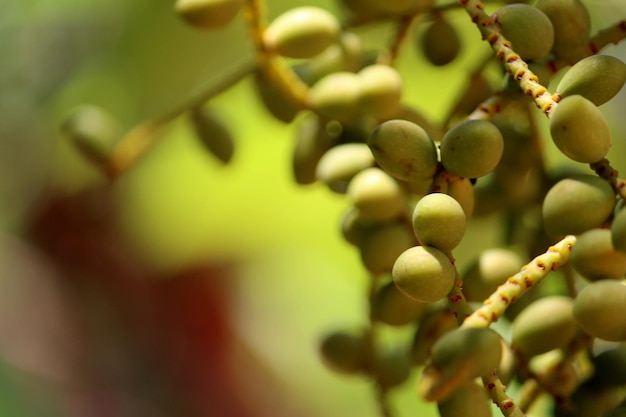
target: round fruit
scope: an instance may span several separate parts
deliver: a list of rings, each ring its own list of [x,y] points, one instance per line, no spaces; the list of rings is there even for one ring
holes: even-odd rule
[[[611,235],[613,246],[622,253],[626,253],[626,209],[622,208],[615,217],[611,226]]]
[[[412,351],[411,355],[413,364],[417,366],[423,365],[430,356],[432,347],[437,340],[444,334],[458,327],[456,318],[447,306],[440,305],[436,305],[431,309],[421,318],[412,343]]]
[[[572,95],[562,99],[550,114],[550,132],[555,145],[567,156],[575,161],[585,163],[594,163],[604,158],[608,152],[611,144],[609,127],[603,115],[594,103],[580,95]]]
[[[358,245],[360,252],[362,262],[366,269],[375,275],[390,273],[396,260],[401,253],[416,244],[415,239],[409,228],[406,224],[393,222],[375,225],[365,233]]]
[[[371,150],[377,163],[387,172],[394,177],[407,181],[417,181],[432,178],[436,172],[437,164],[437,151],[434,143],[424,129],[418,125],[406,120],[391,120],[382,123],[374,130],[367,140],[367,144]]]
[[[565,74],[560,81],[556,88],[556,93],[563,97],[575,95],[581,95],[597,106],[603,104],[611,99],[620,91],[626,81],[626,64],[619,59],[608,55],[593,55],[582,59],[572,66]]]
[[[477,302],[481,302],[487,299],[498,287],[506,282],[508,278],[516,274],[523,267],[524,263],[521,257],[510,249],[494,248],[483,251],[469,266],[463,276],[463,292],[468,301]]]
[[[319,80],[309,91],[309,100],[313,109],[322,115],[328,118],[338,120],[345,123],[349,123],[356,119],[359,114],[358,110],[361,84],[356,74],[349,72],[336,72],[328,75]]]
[[[398,217],[405,213],[407,205],[405,192],[396,180],[377,167],[372,167],[363,170],[354,176],[348,185],[347,194],[351,202],[359,211],[360,218],[367,221],[373,221],[378,222],[387,221]]]
[[[469,178],[461,178],[448,183],[448,187],[446,193],[457,201],[463,209],[466,219],[471,218],[474,208],[475,201],[474,188]]]
[[[402,86],[403,86],[402,80],[398,72],[393,68],[387,65],[380,65],[376,64],[365,67],[357,74],[360,85],[359,96],[359,106],[362,114],[373,117],[378,120],[382,120],[387,119],[398,113],[401,107]]]
[[[466,225],[466,218],[462,207],[455,199],[446,194],[438,193],[431,193],[421,198],[415,207],[412,218],[412,222],[415,235],[422,245],[426,245],[435,247],[445,252],[448,252],[455,248],[461,241],[465,233]]]
[[[565,347],[574,337],[578,328],[572,312],[573,301],[570,297],[558,296],[549,296],[538,299],[526,307],[514,320],[512,326],[511,347],[527,358],[547,352],[554,349]]]
[[[615,194],[612,188],[605,180],[593,175],[582,174],[561,180],[548,191],[543,202],[542,211],[545,230],[551,235],[579,234],[593,228],[600,227],[612,213],[615,203]]]
[[[363,334],[344,331],[335,331],[325,336],[322,340],[320,346],[320,352],[322,359],[327,366],[332,369],[339,372],[352,374],[362,372],[365,368],[367,364],[367,344]]]
[[[376,320],[392,326],[400,326],[416,322],[426,311],[428,304],[419,302],[408,297],[402,292],[398,288],[392,280],[377,290],[372,301],[372,317]]]
[[[503,153],[504,147],[503,138],[499,130],[493,123],[483,120],[466,120],[456,125],[445,134],[441,142],[440,151],[442,164],[450,174],[468,178],[477,178],[485,175],[492,171],[498,164]]]
[[[589,13],[582,1],[578,0],[538,0],[535,7],[542,11],[550,20],[554,29],[554,44],[552,50],[559,58],[575,60],[583,56],[587,48],[591,26],[591,21]]]
[[[190,24],[198,28],[211,30],[220,28],[225,26],[233,20],[238,13],[242,6],[244,0],[177,0],[174,7],[177,13]]]
[[[283,56],[293,58],[309,58],[319,54],[338,39],[341,29],[340,24],[335,16],[326,10],[317,7],[303,6],[290,9],[273,20],[264,32],[264,41],[267,48],[274,51]]]
[[[437,404],[440,417],[491,417],[493,416],[490,404],[490,399],[483,387],[472,381],[460,386],[447,398]]]
[[[504,37],[512,43],[512,47],[515,52],[519,54],[522,59],[529,60],[538,60],[548,54],[553,47],[554,39],[554,29],[550,20],[540,9],[526,4],[510,4],[499,8],[494,12],[492,16],[499,26]]]
[[[626,273],[626,254],[620,251],[615,250],[611,238],[611,231],[607,229],[593,229],[585,232],[579,236],[570,256],[570,262],[576,271],[589,280],[594,281],[601,279],[618,279],[623,278]]]
[[[445,298],[452,288],[455,280],[455,269],[447,255],[435,248],[426,246],[416,246],[406,250],[398,257],[393,266],[392,272],[393,280],[400,290],[411,298],[424,303],[434,302]]]
[[[453,61],[459,53],[461,48],[461,41],[456,29],[452,26],[448,20],[439,15],[428,27],[422,35],[421,40],[419,44],[425,56],[430,63],[436,66],[443,66]]]
[[[573,313],[579,325],[584,331],[593,336],[602,339],[610,341],[626,341],[626,282],[614,280],[600,280],[590,284],[580,292],[574,302],[574,306]]]
[[[333,191],[340,192],[344,192],[350,180],[356,175],[365,169],[374,166],[374,158],[370,150],[365,144],[359,143],[348,143],[335,146],[331,148],[322,155],[315,169],[317,179],[328,185]]]
[[[198,138],[207,150],[220,161],[227,164],[231,159],[234,153],[234,139],[231,133],[224,125],[212,112],[206,111],[200,108],[197,108],[191,111],[190,115],[192,123]]]

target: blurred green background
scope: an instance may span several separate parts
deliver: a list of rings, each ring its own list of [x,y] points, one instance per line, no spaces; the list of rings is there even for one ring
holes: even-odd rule
[[[111,200],[116,212],[112,226],[131,255],[150,275],[168,276],[189,265],[232,263],[236,265],[228,319],[235,334],[272,378],[273,394],[299,406],[304,416],[377,416],[370,385],[363,380],[335,375],[322,366],[316,352],[319,337],[328,330],[365,324],[367,275],[361,268],[358,253],[342,241],[338,225],[348,202],[320,185],[296,186],[290,169],[295,125],[286,125],[272,119],[256,97],[249,78],[207,103],[234,133],[238,143],[232,164],[223,166],[204,151],[182,116],[161,133],[157,144],[113,186]],[[60,136],[58,127],[70,110],[86,102],[102,106],[118,117],[126,128],[176,107],[252,59],[243,18],[216,32],[199,32],[187,26],[173,13],[171,0],[137,0],[131,1],[25,0],[2,3],[0,50],[5,59],[0,71],[0,230],[0,306],[0,414],[4,416],[117,415],[67,409],[65,399],[71,396],[57,377],[63,365],[45,347],[64,335],[64,293],[57,287],[32,292],[32,288],[41,288],[41,277],[48,276],[46,255],[28,245],[28,230],[50,196],[72,196],[103,185],[103,178]],[[405,99],[435,121],[441,120],[465,79],[465,75],[489,50],[463,13],[451,13],[463,34],[463,55],[449,67],[435,69],[425,63],[410,39],[401,51],[398,67],[406,80]],[[461,268],[475,252],[498,243],[497,219],[477,220],[456,255]],[[608,158],[624,163],[626,151],[625,97],[623,93],[602,108],[613,128],[614,144]],[[392,405],[398,416],[434,415],[434,405],[421,403],[416,395],[413,380],[392,392]],[[595,30],[626,16],[626,6],[620,1],[590,2]],[[390,28],[383,25],[360,31],[371,47],[380,46]],[[268,1],[269,17],[306,1]],[[121,415],[171,415],[131,407]],[[59,331],[47,335],[46,311],[51,311]],[[547,164],[565,163],[548,145]],[[626,57],[624,44],[607,48],[606,53]],[[318,1],[315,5],[336,11],[333,1]],[[21,328],[32,323],[31,333]],[[45,308],[53,298],[56,307]]]

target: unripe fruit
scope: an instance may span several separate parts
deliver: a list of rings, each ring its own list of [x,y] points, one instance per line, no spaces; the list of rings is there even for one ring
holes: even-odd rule
[[[361,372],[366,368],[367,362],[367,344],[363,334],[344,331],[335,331],[325,336],[322,340],[320,346],[320,352],[323,362],[330,368],[338,372],[353,374]]]
[[[593,175],[582,174],[561,180],[548,191],[543,202],[542,211],[545,230],[551,235],[579,234],[590,229],[600,227],[612,213],[615,202],[615,193],[611,186],[603,179]]]
[[[443,66],[453,61],[459,53],[461,48],[461,41],[456,30],[447,19],[438,16],[427,28],[422,35],[419,44],[427,60],[432,64],[436,66]]]
[[[574,269],[584,277],[591,281],[595,281],[601,279],[618,279],[623,278],[626,273],[626,254],[620,251],[615,250],[612,243],[611,236],[611,231],[607,229],[593,229],[585,232],[578,236],[577,242],[572,251],[570,258],[570,262]]]
[[[622,208],[615,217],[611,226],[611,235],[613,246],[622,253],[626,253],[626,210]]]
[[[242,6],[244,0],[177,0],[174,8],[177,13],[190,24],[198,28],[210,30],[221,28],[230,23],[238,13]]]
[[[626,81],[626,64],[619,59],[608,55],[593,55],[582,59],[572,66],[565,74],[560,81],[556,88],[556,93],[563,97],[575,95],[580,95],[589,100],[597,106],[605,103],[615,96],[621,89]]]
[[[470,219],[473,213],[475,201],[474,189],[473,186],[468,178],[461,178],[448,183],[448,187],[446,193],[457,201],[463,209],[466,219]]]
[[[390,273],[396,260],[401,253],[416,244],[415,239],[410,229],[406,224],[394,222],[376,225],[369,230],[364,235],[358,244],[362,262],[366,269],[375,275]]]
[[[552,23],[554,30],[554,44],[552,50],[558,57],[569,60],[576,60],[583,54],[588,44],[589,37],[591,26],[591,21],[589,13],[584,4],[579,0],[538,0],[535,6],[537,8],[546,14]]]
[[[122,129],[115,118],[107,112],[98,107],[90,105],[85,105],[74,110],[63,122],[61,126],[61,131],[83,155],[91,161],[99,165],[107,165],[112,157],[115,145],[121,136]]]
[[[289,123],[293,121],[300,109],[284,91],[276,87],[275,83],[268,79],[267,75],[261,70],[255,71],[253,79],[256,90],[264,106],[271,114],[275,118],[285,123]]]
[[[471,381],[458,388],[448,397],[437,404],[440,417],[492,417],[492,412],[490,404],[490,399],[484,388],[473,381]]]
[[[456,125],[445,134],[441,142],[440,151],[442,164],[450,174],[468,178],[477,178],[485,175],[492,171],[498,164],[503,153],[504,147],[503,139],[499,130],[493,123],[483,120],[466,120]]]
[[[573,313],[579,325],[584,331],[593,336],[602,339],[610,341],[626,341],[626,282],[613,280],[599,280],[585,287],[578,295],[574,302],[574,306]]]
[[[414,123],[404,120],[390,120],[379,125],[368,138],[367,143],[372,152],[377,163],[387,172],[394,177],[407,181],[417,181],[433,177],[437,167],[437,151],[434,143],[424,129]]]
[[[426,360],[430,357],[432,347],[437,340],[444,334],[454,329],[458,328],[457,320],[453,313],[445,306],[437,306],[426,313],[420,320],[419,325],[415,334],[412,345],[412,363],[417,366],[423,365]]]
[[[506,39],[512,43],[512,47],[515,52],[519,54],[522,59],[529,60],[538,60],[548,54],[552,48],[554,41],[554,29],[550,20],[543,12],[535,7],[525,4],[510,4],[497,9],[492,16],[500,27],[503,35]]]
[[[408,297],[398,289],[394,282],[390,281],[377,290],[373,298],[372,305],[372,315],[373,319],[393,326],[400,326],[416,322],[426,311],[428,304],[419,302]]]
[[[321,8],[304,6],[291,9],[274,19],[264,32],[264,41],[267,48],[274,51],[283,56],[293,58],[310,58],[322,52],[338,38],[341,28],[337,18],[329,12]]]
[[[410,363],[410,357],[406,351],[398,349],[391,349],[389,350],[379,351],[374,360],[373,369],[376,379],[377,384],[384,389],[388,389],[400,385],[407,380],[410,375],[411,368]]]
[[[292,154],[292,169],[296,183],[304,185],[313,183],[317,180],[316,171],[319,162],[322,157],[335,143],[337,138],[329,132],[324,123],[312,114],[301,122],[297,130],[295,144]]]
[[[325,117],[347,123],[353,122],[359,116],[359,102],[361,85],[356,74],[349,72],[337,72],[328,75],[319,80],[310,90],[309,100],[313,109]]]
[[[411,298],[424,303],[434,302],[445,298],[452,288],[455,280],[455,269],[447,255],[435,248],[426,246],[415,246],[405,251],[399,256],[394,264],[392,271],[393,280],[401,291]]]
[[[592,358],[592,362],[594,367],[594,373],[591,381],[596,386],[621,386],[626,385],[626,344],[622,343],[601,352]]]
[[[550,114],[550,132],[555,145],[567,156],[575,161],[585,163],[594,163],[604,158],[608,152],[611,144],[609,127],[603,115],[594,103],[579,95],[574,95],[563,98]]]
[[[374,158],[370,150],[365,144],[359,143],[349,143],[337,145],[331,148],[321,156],[316,168],[316,175],[318,179],[329,186],[332,191],[339,192],[345,192],[349,182],[353,177],[365,169],[374,166]]]
[[[405,213],[407,204],[405,192],[397,181],[380,169],[375,167],[371,167],[360,172],[352,178],[348,186],[347,193],[348,197],[352,203],[359,211],[360,216],[364,221],[384,222],[398,217]]]
[[[421,198],[415,207],[412,217],[413,228],[415,235],[421,244],[434,247],[446,252],[448,252],[455,248],[461,241],[465,233],[466,225],[466,218],[462,207],[455,199],[446,194],[438,193],[431,193]]]
[[[223,163],[229,163],[234,153],[234,139],[230,132],[212,113],[199,108],[195,108],[190,112],[191,121],[198,138],[207,150],[220,161]]]
[[[572,312],[573,301],[570,297],[558,296],[548,296],[539,299],[526,307],[513,321],[511,341],[512,348],[527,358],[547,352],[554,349],[565,347],[574,337],[578,328]]]
[[[520,271],[524,263],[521,257],[516,253],[511,250],[499,248],[494,248],[483,251],[468,267],[463,276],[463,292],[468,301],[477,302],[481,302],[488,298],[499,286],[505,283],[507,279]]]
[[[382,120],[387,119],[398,113],[401,107],[402,86],[403,86],[402,80],[398,72],[393,68],[387,65],[380,65],[376,64],[365,67],[357,74],[360,85],[359,94],[359,107],[361,113],[372,117],[378,120]]]

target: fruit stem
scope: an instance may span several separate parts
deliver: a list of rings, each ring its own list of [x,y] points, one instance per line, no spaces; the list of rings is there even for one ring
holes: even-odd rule
[[[482,378],[483,384],[494,402],[500,409],[505,417],[526,417],[526,415],[506,393],[506,387],[498,377],[495,370],[488,375]]]
[[[614,190],[622,199],[622,200],[626,201],[626,179],[622,178],[619,178],[619,172],[613,168],[607,158],[590,164],[590,168],[595,171],[597,175],[606,180],[612,186]]]
[[[527,291],[536,284],[551,271],[555,270],[568,261],[571,252],[576,242],[576,237],[572,235],[568,235],[549,249],[543,254],[538,256],[500,286],[496,290],[488,299],[484,301],[483,305],[464,321],[461,327],[471,328],[482,327],[487,327],[499,319],[510,304],[518,299]]]
[[[538,78],[532,71],[528,69],[528,64],[513,50],[510,42],[504,38],[498,27],[494,21],[484,10],[484,6],[479,0],[459,0],[479,30],[484,40],[488,41],[495,53],[496,58],[502,61],[506,70],[512,75],[518,83],[523,92],[532,97],[537,107],[548,116],[557,103],[552,96],[544,86],[538,82]]]

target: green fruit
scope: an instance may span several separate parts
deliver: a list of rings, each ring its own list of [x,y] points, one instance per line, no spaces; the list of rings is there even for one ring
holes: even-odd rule
[[[346,191],[349,183],[355,175],[366,169],[374,165],[374,158],[367,145],[360,143],[347,143],[334,146],[321,156],[316,168],[316,177],[321,181],[329,186],[331,190],[341,193]]]
[[[399,349],[388,349],[390,350],[379,351],[374,361],[374,372],[377,384],[384,389],[389,389],[400,385],[406,381],[410,375],[411,367],[410,358],[407,352]]]
[[[593,336],[602,339],[610,341],[626,341],[626,282],[619,280],[600,280],[590,284],[580,292],[574,302],[574,306],[573,313],[579,325],[584,331]]]
[[[524,60],[539,60],[548,54],[553,47],[554,39],[554,29],[550,20],[540,9],[526,4],[511,4],[498,8],[491,16],[499,26],[504,37],[512,43],[513,50]]]
[[[211,30],[223,27],[230,23],[237,15],[243,4],[243,0],[177,0],[174,7],[175,11],[190,24],[198,28]]]
[[[427,60],[432,64],[436,66],[443,66],[453,61],[459,54],[461,47],[461,41],[455,28],[451,25],[449,21],[441,16],[437,16],[434,21],[430,24],[421,36],[419,44]]]
[[[441,142],[440,151],[442,164],[450,174],[468,178],[477,178],[485,175],[492,171],[498,164],[503,153],[504,147],[503,138],[499,130],[493,123],[483,120],[466,120],[456,125],[445,134]]]
[[[393,68],[387,65],[381,65],[375,64],[363,68],[357,75],[360,86],[358,103],[361,113],[379,120],[383,120],[388,119],[398,113],[401,107],[401,101],[403,83],[399,73]]]
[[[477,302],[482,302],[488,298],[498,287],[506,282],[508,278],[516,274],[523,267],[524,262],[518,254],[508,249],[494,248],[483,251],[468,267],[463,276],[463,292],[468,301]]]
[[[437,404],[440,417],[489,417],[493,416],[490,404],[490,399],[485,389],[481,386],[472,381],[465,384],[458,388],[448,397]]]
[[[611,231],[607,229],[592,229],[581,234],[578,238],[570,257],[570,262],[574,269],[584,277],[591,281],[595,281],[601,279],[618,279],[623,278],[626,273],[626,254],[620,251],[615,250],[611,238]]]
[[[403,216],[407,209],[407,204],[405,192],[399,183],[393,178],[377,167],[373,167],[365,169],[354,176],[348,185],[347,192],[348,197],[351,202],[359,211],[360,218],[366,221],[382,222],[394,219]]]
[[[404,120],[391,120],[382,123],[374,130],[367,140],[367,144],[371,150],[377,163],[387,172],[394,177],[407,181],[417,181],[432,178],[437,170],[437,151],[434,143],[424,129],[414,123]]]
[[[206,111],[201,108],[195,108],[190,113],[191,121],[197,136],[206,149],[222,163],[229,163],[234,153],[234,140],[229,130],[217,119],[213,113]]]
[[[116,144],[121,136],[122,130],[117,120],[107,112],[96,106],[86,105],[76,108],[72,112],[63,122],[61,126],[61,131],[71,142],[79,152],[91,161],[99,165],[107,165],[110,161]]]
[[[331,45],[322,52],[309,60],[295,64],[293,69],[303,81],[310,85],[314,84],[326,75],[336,72],[356,72],[363,66],[363,46],[359,36],[351,32],[342,32],[337,42]]]
[[[355,207],[350,207],[343,215],[341,221],[341,232],[344,239],[351,244],[356,246],[365,238],[376,225],[362,221],[359,216],[359,212]]]
[[[577,331],[577,325],[572,312],[573,301],[570,297],[558,296],[546,296],[535,301],[526,307],[514,320],[512,326],[511,347],[527,358],[547,352],[551,350],[565,347],[574,337]]]
[[[392,326],[400,326],[417,322],[417,321],[426,311],[428,304],[419,302],[408,297],[400,291],[392,280],[378,289],[374,295],[372,302],[372,317],[373,319]]]
[[[548,191],[543,202],[542,209],[544,228],[549,234],[555,236],[571,234],[579,234],[593,228],[600,227],[612,213],[615,202],[615,194],[611,186],[603,179],[593,175],[582,174],[561,180]]]
[[[392,272],[393,280],[400,290],[411,298],[424,303],[434,302],[445,298],[452,288],[455,280],[455,269],[447,255],[435,248],[426,246],[415,246],[404,251],[397,259],[393,266]]]
[[[412,363],[417,366],[423,365],[430,356],[432,347],[437,340],[444,334],[458,327],[457,319],[447,306],[435,305],[436,307],[429,309],[424,316],[420,319],[418,328],[415,334],[412,345]]]
[[[466,178],[462,178],[448,183],[448,187],[446,193],[457,201],[463,209],[466,219],[470,219],[473,213],[475,201],[474,189],[470,180]]]
[[[601,352],[592,358],[592,362],[594,367],[594,371],[591,382],[594,386],[621,386],[626,385],[626,344],[622,343]]]
[[[329,368],[338,372],[352,374],[363,372],[366,368],[368,360],[367,357],[367,344],[363,333],[358,333],[343,331],[336,331],[324,336],[320,344],[320,352],[322,360]]]
[[[328,118],[337,120],[349,124],[355,120],[359,115],[359,104],[361,84],[356,74],[349,72],[338,72],[327,75],[320,80],[309,90],[309,101],[314,111]]]
[[[335,16],[326,10],[316,7],[304,6],[290,9],[273,20],[264,32],[263,40],[267,48],[283,56],[293,58],[310,58],[320,53],[337,40],[341,31],[340,24]]]
[[[562,97],[566,97],[574,95],[581,95],[597,106],[605,103],[615,96],[621,89],[626,81],[626,64],[619,59],[608,55],[593,55],[580,60],[569,69],[562,78],[556,88],[556,93]]]
[[[464,379],[468,381],[477,377],[487,375],[492,371],[497,368],[500,363],[502,355],[502,347],[500,334],[489,328],[460,328],[444,334],[433,346],[431,359],[434,367],[442,371],[449,371],[462,373]]]
[[[584,4],[579,0],[538,0],[535,7],[542,11],[550,20],[554,29],[554,44],[552,50],[557,57],[568,60],[576,60],[585,55],[586,49],[588,45],[591,26],[591,21],[589,13]]]
[[[611,226],[611,237],[613,245],[617,250],[623,253],[626,253],[626,210],[622,208],[616,215]]]
[[[415,235],[421,244],[437,248],[445,252],[449,252],[457,246],[461,241],[465,233],[466,227],[466,218],[462,207],[455,199],[446,194],[438,193],[431,193],[421,198],[415,207],[412,217],[413,228]]]
[[[299,112],[301,110],[285,92],[277,87],[267,76],[262,70],[255,71],[253,79],[256,90],[264,106],[270,113],[273,117],[285,123],[291,123]]]
[[[296,132],[296,139],[292,154],[292,169],[296,183],[304,185],[313,183],[317,180],[316,171],[319,161],[325,154],[337,142],[337,137],[327,129],[325,123],[317,118],[314,114],[312,114],[301,122]]]
[[[415,239],[409,227],[403,223],[392,222],[376,225],[367,231],[361,239],[358,244],[360,250],[361,260],[366,269],[375,275],[390,273],[396,260],[401,253],[416,244]]]
[[[550,133],[557,148],[567,156],[577,162],[590,163],[597,162],[606,156],[611,146],[611,134],[609,130],[609,126],[601,112],[596,105],[582,96],[577,95],[564,97],[550,114]]]

